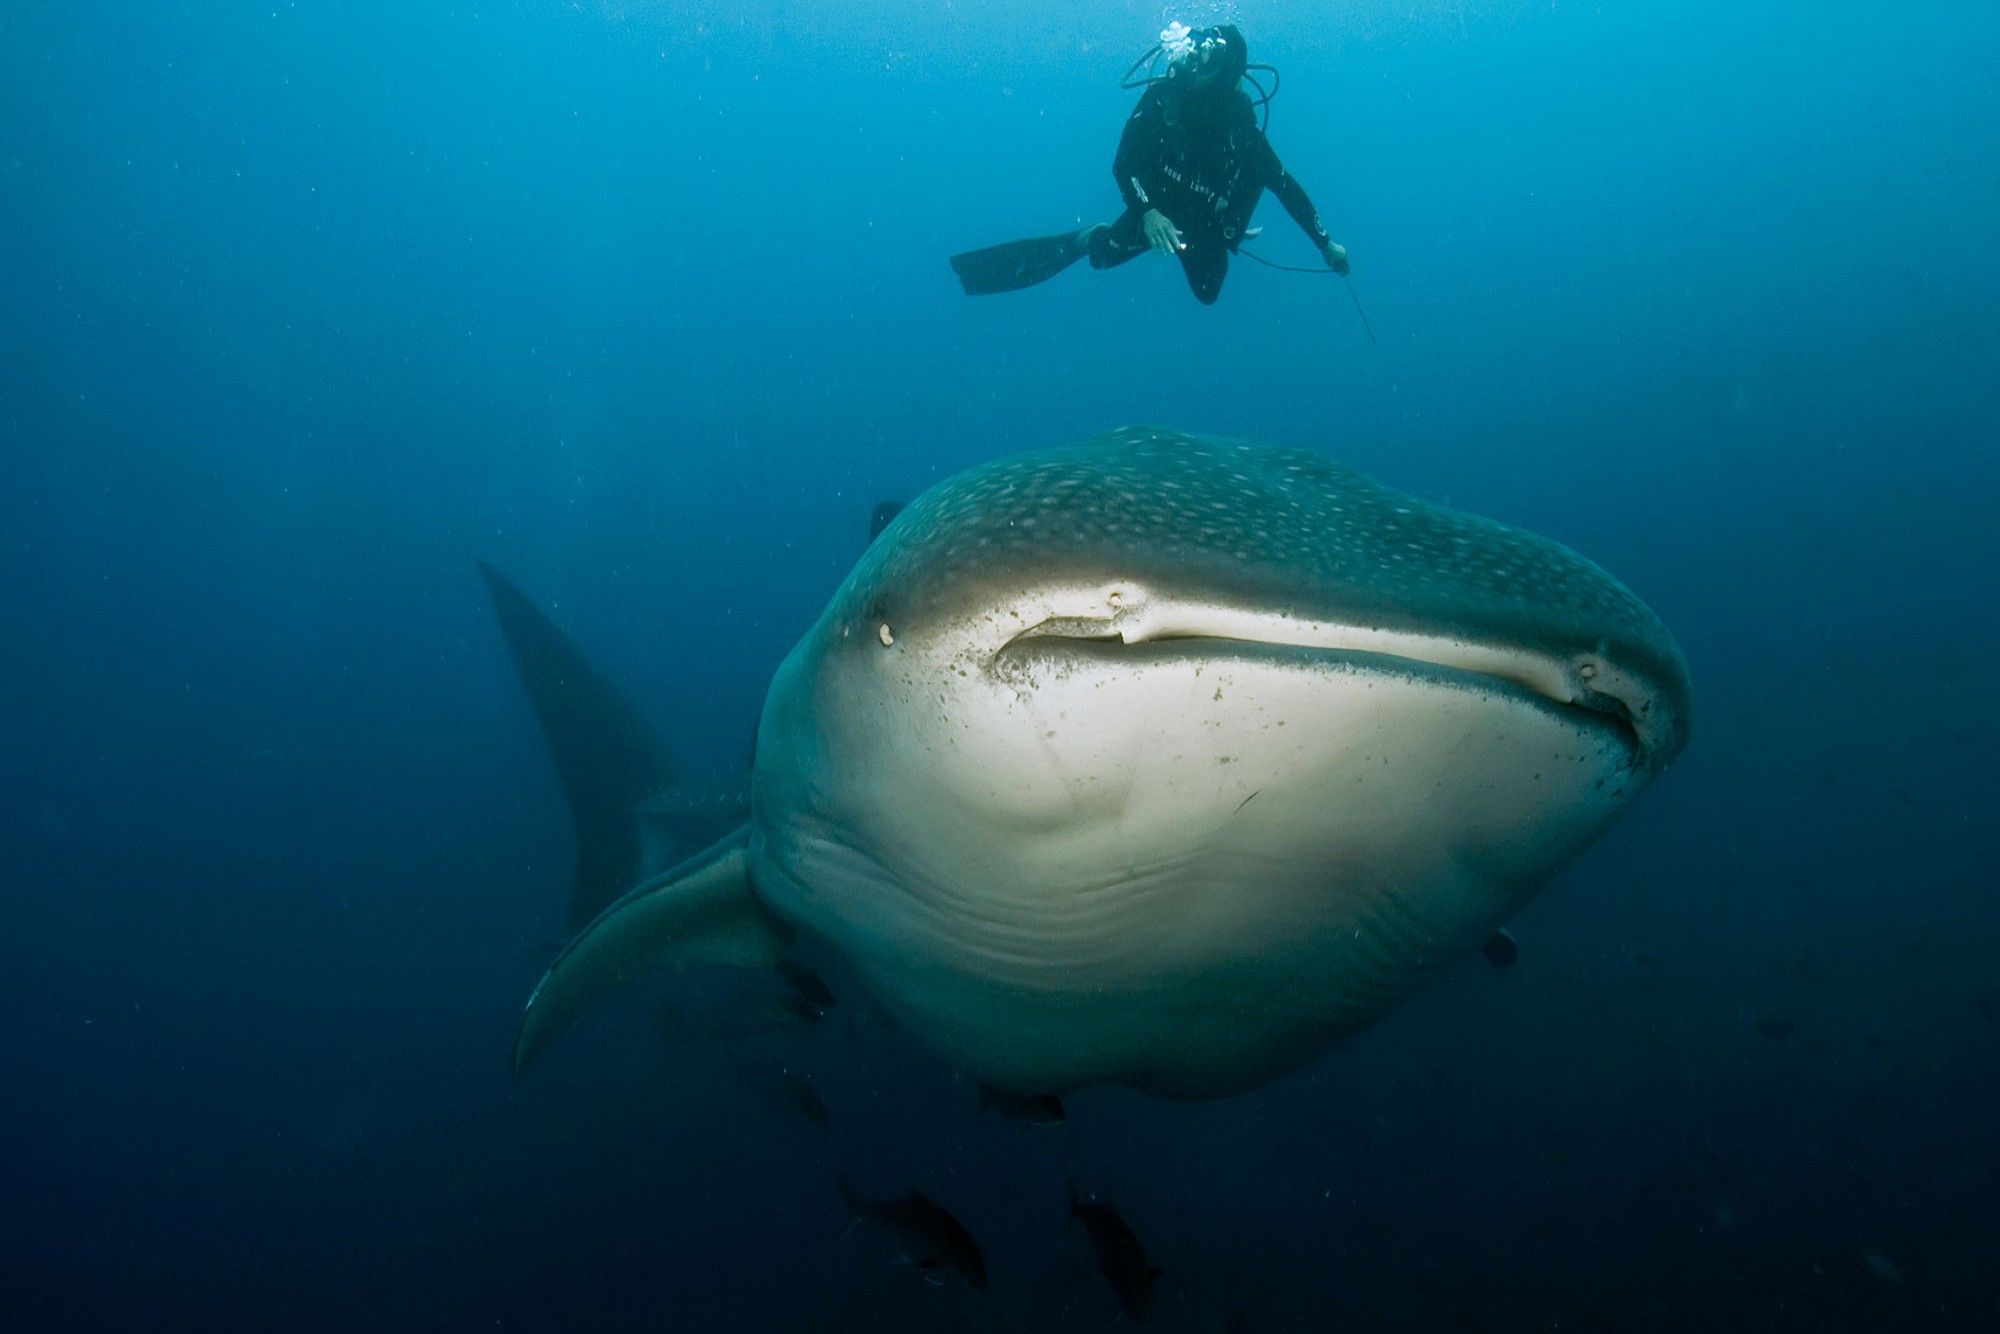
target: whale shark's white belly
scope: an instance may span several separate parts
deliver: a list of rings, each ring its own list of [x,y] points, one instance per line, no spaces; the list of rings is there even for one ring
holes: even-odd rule
[[[910,1030],[989,1083],[1045,1092],[1114,1079],[1166,1094],[1204,1097],[1261,1082],[1376,1015],[1446,955],[1474,943],[1621,810],[1640,781],[1627,737],[1497,679],[1361,654],[1209,641],[1097,645],[1065,641],[1010,651],[989,679],[893,708],[877,692],[823,684],[813,705],[839,744],[801,747],[812,802],[760,822],[754,852],[760,893],[779,914],[834,943],[879,1000]]]

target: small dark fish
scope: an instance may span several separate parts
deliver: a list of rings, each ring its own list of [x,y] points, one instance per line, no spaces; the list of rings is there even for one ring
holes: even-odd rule
[[[796,1116],[822,1130],[830,1127],[829,1109],[808,1077],[787,1067],[780,1067],[774,1072],[767,1067],[745,1066],[738,1069],[739,1079],[756,1098],[781,1116]]]
[[[1269,1317],[1254,1314],[1232,1300],[1224,1309],[1219,1334],[1263,1334],[1281,1327],[1269,1322]],[[1296,1330],[1299,1326],[1285,1326],[1284,1328]]]
[[[1495,968],[1504,970],[1512,967],[1519,959],[1519,946],[1512,934],[1503,927],[1490,933],[1481,948],[1485,957]]]
[[[954,1215],[916,1189],[902,1198],[876,1202],[864,1201],[847,1181],[840,1179],[838,1185],[852,1218],[878,1223],[898,1240],[910,1262],[927,1271],[947,1266],[959,1273],[971,1289],[986,1291],[988,1279],[982,1253],[972,1237]]]
[[[1001,1119],[1041,1127],[1060,1125],[1065,1121],[1065,1110],[1060,1098],[1052,1094],[1027,1094],[981,1085],[979,1089],[979,1109],[981,1113],[992,1112]]]
[[[1136,1322],[1142,1320],[1151,1304],[1157,1279],[1165,1272],[1149,1263],[1138,1237],[1111,1205],[1083,1196],[1072,1179],[1068,1184],[1070,1217],[1082,1223],[1097,1258],[1099,1270],[1112,1287],[1126,1316]]]
[[[1996,1008],[1993,997],[1990,993],[1982,992],[1975,997],[1975,1003],[1981,1016],[1988,1025],[1996,1024]]]
[[[776,970],[798,1000],[823,1015],[836,1005],[836,997],[820,976],[814,970],[787,958],[776,963]]]
[[[791,1106],[808,1122],[821,1129],[830,1127],[830,1111],[808,1078],[803,1074],[787,1069],[781,1069],[779,1078],[781,1086]]]
[[[1766,1016],[1755,1021],[1755,1027],[1760,1034],[1772,1041],[1781,1042],[1790,1038],[1796,1030],[1796,1020],[1774,1016]]]
[[[1824,976],[1810,949],[1801,948],[1795,956],[1776,961],[1773,966],[1778,975],[1799,985],[1817,987],[1823,982]]]
[[[1654,953],[1641,952],[1634,955],[1634,962],[1640,967],[1652,969],[1656,969],[1662,966],[1664,961],[1662,956]]]
[[[884,500],[876,504],[871,515],[869,536],[871,543],[895,519],[905,506],[905,502],[894,500]]]

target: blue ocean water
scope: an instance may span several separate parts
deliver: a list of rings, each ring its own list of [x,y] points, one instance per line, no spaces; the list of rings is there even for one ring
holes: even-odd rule
[[[887,0],[17,3],[0,8],[0,1022],[0,1323],[11,1329],[1100,1329],[1118,1312],[1063,1204],[1065,1171],[1108,1191],[1166,1275],[1149,1325],[1202,1330],[1986,1329],[2000,1312],[2000,934],[1994,580],[2000,549],[2000,13],[1989,3],[1252,3],[1224,7]],[[826,1129],[766,1096],[731,1042],[662,1042],[651,1012],[700,978],[611,1005],[517,1084],[506,1060],[522,1002],[563,935],[572,832],[474,561],[503,567],[647,707],[684,773],[739,773],[770,672],[865,546],[869,510],[975,463],[1136,421],[1319,449],[1395,485],[1559,538],[1613,570],[1674,627],[1696,678],[1695,741],[1670,774],[1516,921],[1517,967],[1463,960],[1365,1034],[1252,1094],[1200,1104],[1086,1090],[1049,1130],[978,1115],[971,1085],[879,1024],[845,1018],[811,1037]],[[1269,134],[1350,255],[1373,341],[1339,280],[1237,264],[1212,308],[1158,260],[970,300],[944,262],[954,251],[1111,218],[1124,69],[1169,19],[1236,22],[1284,78]],[[880,1196],[917,1185],[947,1203],[985,1247],[991,1292],[935,1287],[846,1219],[840,1176]],[[1308,267],[1312,249],[1267,198],[1263,252]]]

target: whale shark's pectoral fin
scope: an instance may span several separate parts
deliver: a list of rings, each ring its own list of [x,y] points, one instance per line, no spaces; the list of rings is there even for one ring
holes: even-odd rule
[[[513,1061],[515,1075],[598,999],[633,979],[664,966],[693,963],[748,967],[775,966],[786,944],[786,930],[756,899],[748,878],[748,828],[738,830],[703,853],[638,886],[604,910],[559,955],[531,995],[518,1032]]]

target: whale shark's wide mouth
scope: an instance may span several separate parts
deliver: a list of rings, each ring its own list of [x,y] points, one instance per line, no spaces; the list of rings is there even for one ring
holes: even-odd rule
[[[1015,634],[993,655],[996,668],[1025,663],[1029,657],[1053,655],[1107,661],[1159,661],[1168,657],[1237,658],[1281,655],[1343,666],[1346,670],[1425,679],[1453,688],[1475,690],[1525,701],[1586,732],[1614,737],[1626,750],[1634,767],[1648,763],[1659,749],[1653,699],[1637,679],[1594,653],[1563,659],[1524,648],[1455,639],[1448,636],[1205,608],[1194,614],[1048,618]]]

